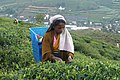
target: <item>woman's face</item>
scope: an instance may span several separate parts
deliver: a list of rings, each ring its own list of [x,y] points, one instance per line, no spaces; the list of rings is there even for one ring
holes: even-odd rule
[[[55,27],[54,29],[57,34],[58,34],[62,33],[63,29],[64,31],[65,25],[64,23],[60,23],[56,26]]]

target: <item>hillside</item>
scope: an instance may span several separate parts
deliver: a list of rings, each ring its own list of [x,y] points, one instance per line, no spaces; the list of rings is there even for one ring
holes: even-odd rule
[[[16,0],[18,1],[14,0],[9,0],[11,1],[7,0],[2,1],[4,0],[0,0],[1,4],[0,2],[1,5],[6,5],[7,7],[7,5],[15,3],[23,5],[24,4],[25,4],[40,5],[38,6],[42,5],[40,6],[57,6],[55,7],[59,6],[57,7],[61,6],[66,7],[68,9],[74,9],[75,11],[76,7],[78,9],[88,9],[86,10],[92,9],[96,9],[100,6],[105,6],[111,8],[119,8],[119,2],[120,4],[119,0],[73,0],[75,1],[71,0],[64,0],[60,1],[56,0],[48,0],[50,1],[46,0],[34,0],[36,1],[32,0]]]
[[[75,50],[81,52],[79,53],[83,53],[87,56],[89,56],[96,59],[105,59],[112,60],[116,60],[120,61],[120,49],[116,47],[116,44],[120,42],[120,34],[106,33],[101,31],[87,30],[89,31],[84,30],[82,31],[72,31],[72,33],[74,41],[75,46]]]
[[[73,18],[69,20],[73,20],[79,22],[79,21],[83,21],[100,22],[108,22],[109,24],[109,20],[116,18],[118,19],[120,18],[119,14],[120,14],[119,10],[120,8],[120,1],[118,0],[60,0],[62,1],[56,0],[0,0],[1,1],[0,4],[0,16],[6,16],[10,17],[11,14],[14,18],[20,18],[20,16],[26,16],[24,17],[30,20],[30,21],[34,21],[33,18],[36,14],[41,13],[52,15],[59,14],[61,14],[68,17],[70,16],[68,15],[73,16]],[[49,9],[43,9],[31,8],[28,6],[32,6],[30,5],[41,7],[41,6],[50,7]],[[65,7],[65,11],[60,12],[58,9],[60,6]],[[55,9],[51,9],[51,7],[55,7]],[[77,17],[77,19],[74,19],[74,17]]]
[[[13,24],[13,20],[8,18],[2,17],[0,17],[0,64],[0,79],[3,80],[7,80],[14,79],[12,80],[21,79],[19,80],[26,79],[34,79],[39,80],[43,79],[45,80],[54,79],[52,80],[59,79],[74,80],[83,79],[87,80],[94,79],[99,80],[97,79],[110,80],[119,80],[120,78],[120,49],[115,46],[115,43],[120,41],[119,36],[120,38],[120,34],[107,33],[103,32],[95,31],[71,31],[75,46],[75,55],[73,63],[69,64],[61,63],[61,64],[57,62],[56,63],[52,63],[48,62],[44,64],[40,63],[35,64],[34,59],[32,54],[32,50],[30,37],[29,30],[30,27],[35,27],[38,25],[32,25],[34,24],[20,22],[18,25]]]
[[[19,68],[24,67],[26,67],[31,65],[31,63],[34,63],[33,58],[31,51],[32,51],[31,48],[29,29],[31,27],[36,26],[28,23],[22,23],[21,21],[21,23],[17,25],[13,24],[13,22],[14,20],[8,18],[0,17],[0,60],[1,66],[0,64],[0,69],[9,71],[10,69],[11,71],[11,68],[17,69],[17,66],[21,67]],[[29,58],[25,58],[28,56],[29,56]]]
[[[98,7],[96,3],[92,0],[88,1],[86,0],[82,1],[84,0],[73,0],[75,1],[71,0],[60,0],[62,1],[54,0],[48,0],[50,1],[46,0],[34,0],[36,1],[30,0],[16,0],[18,1],[14,0],[10,1],[7,0],[3,1],[1,3],[2,6],[3,4],[7,6],[7,5],[10,6],[7,4],[11,4],[16,3],[15,6],[17,3],[17,6],[22,5],[26,5],[24,4],[29,5],[44,6],[53,7],[57,7],[61,6],[66,7],[66,9],[78,10],[82,9],[80,10],[85,9],[85,10],[92,9],[97,9]]]

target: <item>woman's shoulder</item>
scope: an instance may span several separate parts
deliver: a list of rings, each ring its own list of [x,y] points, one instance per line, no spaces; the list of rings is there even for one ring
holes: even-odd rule
[[[46,32],[44,36],[45,37],[52,37],[53,31],[48,31],[50,32]]]

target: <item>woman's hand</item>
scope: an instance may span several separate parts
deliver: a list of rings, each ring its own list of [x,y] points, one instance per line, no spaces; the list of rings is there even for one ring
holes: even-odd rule
[[[71,61],[72,63],[72,59],[73,60],[71,56],[69,56],[68,59],[69,64]]]
[[[53,58],[55,61],[59,61],[61,63],[63,60],[61,58],[57,57],[53,57]]]

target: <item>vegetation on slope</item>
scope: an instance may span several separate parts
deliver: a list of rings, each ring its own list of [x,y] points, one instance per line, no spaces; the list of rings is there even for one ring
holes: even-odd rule
[[[39,80],[43,79],[45,80],[54,79],[52,80],[59,79],[73,80],[84,79],[88,80],[92,79],[115,80],[119,80],[120,78],[120,49],[116,47],[115,47],[114,43],[116,43],[116,40],[119,41],[119,34],[106,33],[97,31],[73,31],[71,32],[74,42],[75,46],[75,50],[76,50],[74,59],[73,63],[69,64],[65,64],[64,62],[60,64],[59,62],[53,63],[47,62],[43,64],[41,62],[36,64],[34,63],[34,59],[32,54],[32,50],[30,37],[29,28],[31,27],[35,27],[36,25],[21,22],[17,25],[13,24],[13,20],[8,18],[0,17],[0,64],[0,78],[1,80],[20,79],[35,79]],[[110,35],[114,35],[109,38],[108,40],[105,35],[109,36]],[[105,36],[100,36],[103,35]]]
[[[34,63],[33,57],[31,52],[32,52],[31,48],[30,37],[29,28],[34,26],[36,26],[28,23],[25,23],[21,22],[21,23],[17,25],[13,24],[13,20],[8,18],[0,17],[0,69],[8,71],[8,72],[14,69],[18,69],[22,67],[27,67],[31,65],[33,63]]]
[[[120,49],[118,48],[117,48],[116,44],[120,42],[120,34],[106,33],[106,32],[90,30],[91,31],[82,30],[84,31],[74,31],[72,32],[75,46],[75,50],[85,54],[85,55],[90,56],[93,58],[100,59],[106,59],[115,60],[119,60],[120,62]]]

